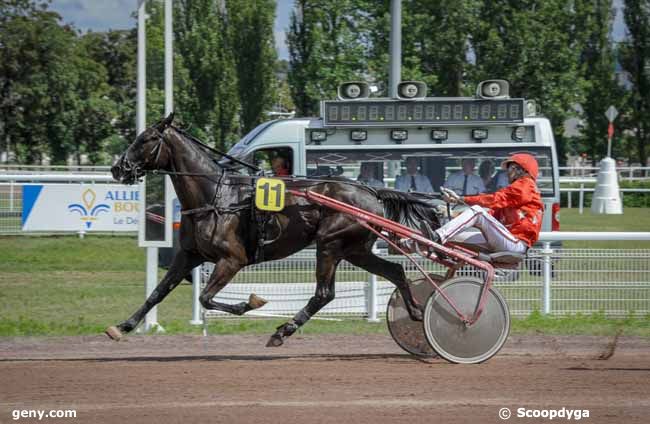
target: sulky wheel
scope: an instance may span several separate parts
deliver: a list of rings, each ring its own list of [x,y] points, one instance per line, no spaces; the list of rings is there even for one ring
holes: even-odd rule
[[[450,305],[437,291],[430,296],[425,306],[424,329],[427,340],[435,352],[448,361],[456,363],[479,363],[487,360],[496,354],[504,344],[509,334],[510,324],[509,310],[503,297],[495,288],[491,288],[487,296],[483,312],[477,321],[469,327],[464,324]],[[442,284],[440,288],[447,296],[466,317],[472,317],[477,306],[484,284],[480,278],[463,276],[451,279]]]
[[[399,346],[406,351],[414,355],[426,357],[433,357],[437,356],[426,340],[423,327],[422,322],[411,320],[406,308],[403,297],[397,288],[391,296],[388,303],[386,316],[388,328],[392,337]],[[422,279],[411,282],[409,286],[415,299],[419,304],[424,305],[426,301],[434,290],[430,283],[426,279]],[[444,278],[435,274],[429,274],[430,278],[437,283],[441,282]]]

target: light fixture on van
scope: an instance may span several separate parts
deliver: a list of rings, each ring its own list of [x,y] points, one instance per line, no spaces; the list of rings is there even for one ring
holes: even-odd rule
[[[444,129],[432,129],[431,132],[431,139],[435,141],[435,142],[439,144],[443,141],[448,139],[448,130]]]
[[[526,127],[522,126],[518,126],[513,129],[511,137],[514,141],[518,141],[519,142],[523,141],[526,135]]]
[[[394,129],[392,130],[391,131],[391,139],[397,143],[399,144],[400,143],[408,139],[408,131],[403,129]]]
[[[310,139],[312,143],[319,144],[327,139],[327,132],[324,130],[312,130],[310,133]]]
[[[488,130],[486,129],[472,129],[472,138],[477,141],[480,142],[488,138]]]
[[[367,140],[367,131],[363,130],[351,130],[350,133],[350,139],[355,142],[359,144],[362,142]]]

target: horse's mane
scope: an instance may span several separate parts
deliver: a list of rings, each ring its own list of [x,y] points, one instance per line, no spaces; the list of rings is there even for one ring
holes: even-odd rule
[[[383,202],[385,217],[389,219],[412,228],[418,228],[421,221],[425,220],[430,223],[434,229],[440,226],[439,220],[434,208],[431,205],[415,195],[391,189],[376,189],[377,198]]]
[[[322,177],[302,179],[288,180],[286,185],[292,188],[306,188],[314,185],[326,183],[343,183],[367,191],[373,195],[383,204],[384,212],[384,216],[389,219],[412,228],[418,228],[421,221],[426,220],[434,228],[438,228],[440,224],[439,218],[433,206],[426,202],[427,196],[425,195],[421,196],[392,189],[371,187],[340,176],[327,176]]]

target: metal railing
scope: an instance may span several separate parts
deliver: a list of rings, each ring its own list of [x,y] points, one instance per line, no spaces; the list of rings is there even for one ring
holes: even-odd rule
[[[6,164],[0,164],[0,173],[37,173],[41,174],[62,173],[109,173],[111,166],[109,165],[78,165],[74,166],[70,165],[28,165]]]
[[[562,166],[558,168],[562,179],[563,178],[579,178],[583,177],[596,176],[600,168],[597,166],[582,166],[578,167]],[[617,166],[616,169],[622,179],[628,180],[641,179],[646,179],[650,178],[650,167],[645,166],[623,166],[621,167]]]
[[[579,214],[582,214],[585,206],[585,193],[590,193],[595,191],[595,188],[585,188],[583,183],[579,188],[560,188],[560,193],[567,193],[567,207],[572,209],[573,205],[573,193],[578,193],[578,204]],[[650,189],[644,188],[619,188],[619,192],[621,197],[622,202],[625,193],[643,193],[645,194],[650,193]],[[645,199],[646,205],[650,202],[647,197]]]
[[[541,238],[544,247],[530,250],[527,259],[515,270],[500,272],[495,281],[495,287],[503,293],[514,316],[524,316],[539,310],[546,314],[603,313],[609,316],[650,315],[650,249],[552,249],[550,242],[558,240],[650,240],[650,233],[590,233],[558,232],[554,233],[542,233]],[[254,265],[238,273],[232,282],[214,298],[227,304],[246,301],[250,293],[256,293],[270,301],[262,308],[249,314],[263,316],[291,316],[303,307],[314,293],[316,260],[314,251],[304,251],[285,259]],[[363,316],[374,322],[384,310],[394,286],[342,260],[337,270],[336,298],[320,312],[320,316]],[[403,257],[383,254],[384,258],[402,264],[409,279],[421,278],[411,263]],[[430,261],[421,259],[420,263],[427,272],[444,274],[445,268]],[[199,286],[195,286],[193,322],[200,323]],[[206,264],[201,269],[202,283],[210,276],[212,264]],[[226,316],[220,312],[202,311],[206,318]],[[475,275],[477,271],[462,268],[460,275]]]

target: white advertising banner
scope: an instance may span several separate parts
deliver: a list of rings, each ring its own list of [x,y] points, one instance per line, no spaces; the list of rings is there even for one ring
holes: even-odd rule
[[[104,184],[99,185],[87,184],[32,184],[23,186],[23,198],[22,231],[83,231],[87,232],[98,231],[138,231],[139,192],[138,186],[131,186]]]

